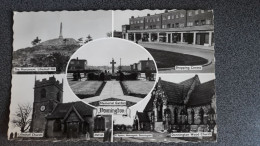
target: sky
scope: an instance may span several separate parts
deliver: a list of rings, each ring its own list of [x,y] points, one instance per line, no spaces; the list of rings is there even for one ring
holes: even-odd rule
[[[147,10],[128,10],[120,11],[122,10],[117,10],[112,13],[114,13],[113,17],[114,15],[114,24],[113,26],[114,30],[121,31],[122,31],[122,25],[129,24],[129,18],[131,18],[131,16],[138,17],[147,16],[148,12],[151,15],[162,13],[166,10],[151,10],[145,9]]]
[[[14,35],[13,47],[15,51],[19,49],[32,46],[31,42],[38,36],[41,42],[51,39],[59,38],[60,27],[60,23],[62,22],[63,28],[63,38],[71,38],[78,39],[82,37],[85,38],[89,35],[94,39],[107,37],[106,33],[110,32],[114,30],[121,31],[121,26],[125,24],[129,24],[129,18],[132,16],[136,17],[141,16],[146,16],[148,13],[152,15],[164,12],[164,10],[127,10],[123,11],[119,10],[115,11],[105,11],[101,10],[97,11],[67,11],[45,12],[14,12],[14,23],[13,27]]]
[[[113,57],[116,63],[115,66],[119,66],[120,64],[120,57],[121,59],[121,65],[129,65],[134,63],[138,63],[141,60],[147,60],[148,58],[153,61],[153,59],[149,52],[141,46],[135,43],[126,40],[115,38],[107,38],[103,39],[100,39],[92,41],[86,44],[80,48],[73,54],[71,58],[76,59],[74,58],[85,59],[87,60],[87,65],[92,66],[111,66],[110,62],[111,62]]]
[[[14,23],[13,27],[14,33],[14,40],[13,45],[14,51],[23,48],[32,46],[30,42],[38,36],[41,40],[41,42],[51,39],[58,38],[59,36],[60,23],[62,22],[63,28],[63,38],[73,38],[77,40],[82,37],[85,38],[89,35],[91,35],[93,39],[107,37],[106,33],[111,32],[112,30],[112,11],[106,11],[100,10],[98,11],[77,11],[43,12],[15,12],[13,17],[14,19]]]

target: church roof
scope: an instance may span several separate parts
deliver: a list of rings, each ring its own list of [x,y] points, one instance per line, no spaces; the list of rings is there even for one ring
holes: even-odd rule
[[[198,106],[203,105],[210,104],[213,96],[215,93],[215,80],[211,80],[211,81],[206,82],[195,87],[194,91],[191,94],[191,96],[188,102],[187,103],[188,106]]]
[[[149,122],[150,121],[149,118],[148,114],[146,112],[142,113],[143,112],[137,112],[137,117],[138,115],[139,122]]]
[[[144,110],[146,112],[152,111],[153,109],[153,104],[155,97],[156,96],[151,96],[151,98],[148,102]]]
[[[80,116],[92,116],[92,113],[94,108],[88,105],[81,101],[76,101],[78,102],[61,103],[59,103],[51,114],[46,117],[49,119],[60,119],[65,117],[67,113],[73,105],[75,109],[76,109]]]
[[[195,76],[191,78],[179,83],[181,85],[183,85],[184,89],[184,97],[186,97],[188,93],[188,92],[190,89],[192,85],[196,80],[197,78],[199,82],[198,76],[196,74]],[[200,85],[200,82],[199,83]]]
[[[185,85],[181,85],[174,83],[162,80],[161,79],[161,83],[162,89],[163,89],[165,94],[167,95],[168,99],[168,103],[171,104],[182,104],[183,102],[184,86]]]

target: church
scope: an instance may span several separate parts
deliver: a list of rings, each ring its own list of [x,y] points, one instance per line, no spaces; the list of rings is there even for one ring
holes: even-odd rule
[[[214,131],[216,116],[216,107],[215,84],[215,80],[211,80],[204,83],[201,83],[197,74],[195,76],[179,83],[176,83],[165,81],[160,78],[157,83],[156,86],[152,92],[151,97],[145,108],[143,112],[137,112],[135,117],[133,126],[134,130],[162,131],[175,132],[205,132]]]
[[[81,101],[77,101],[73,102],[63,103],[63,82],[59,81],[53,76],[48,79],[39,80],[35,80],[34,91],[34,97],[32,119],[30,132],[39,133],[43,133],[45,138],[86,138],[86,134],[91,138],[94,133],[104,133],[106,129],[111,129],[112,125],[112,120],[109,116],[96,115],[95,110],[95,108]]]

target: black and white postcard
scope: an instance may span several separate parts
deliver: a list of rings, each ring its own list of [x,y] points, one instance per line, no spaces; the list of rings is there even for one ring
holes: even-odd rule
[[[123,142],[217,142],[217,119],[215,81],[214,34],[214,19],[213,10],[145,10],[114,10],[80,11],[14,12],[13,38],[12,83],[8,139],[20,141],[24,140],[53,141]]]

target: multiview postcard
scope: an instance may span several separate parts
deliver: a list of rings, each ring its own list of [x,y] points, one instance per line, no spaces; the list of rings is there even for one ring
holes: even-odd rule
[[[214,37],[214,23],[213,10],[173,10],[114,10],[82,11],[14,12],[13,39],[12,82],[9,129],[7,139],[15,141],[44,140],[56,142],[61,141],[111,142],[217,142],[217,124],[215,80]]]

